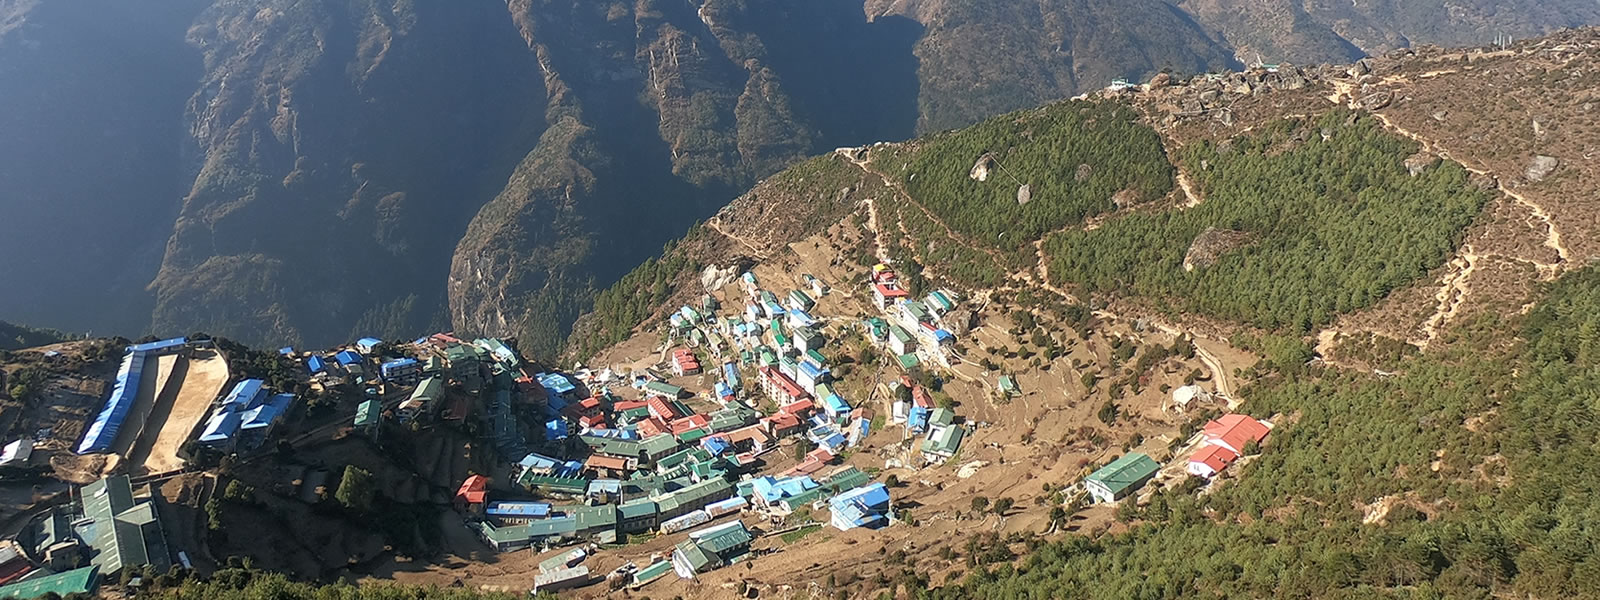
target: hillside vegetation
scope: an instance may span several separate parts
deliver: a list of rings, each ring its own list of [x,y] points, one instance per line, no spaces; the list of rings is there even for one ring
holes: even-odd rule
[[[1302,333],[1327,322],[1335,315],[1365,307],[1444,263],[1489,196],[1469,183],[1467,172],[1454,162],[1437,163],[1412,176],[1403,163],[1417,152],[1418,145],[1384,132],[1372,119],[1337,110],[1312,121],[1284,120],[1251,135],[1217,144],[1204,142],[1186,147],[1181,157],[1205,201],[1190,209],[1136,214],[1116,219],[1093,231],[1072,231],[1051,237],[1045,245],[1055,283],[1092,293],[1133,294],[1170,307],[1273,329],[1285,327]],[[1234,232],[1242,243],[1220,254],[1214,265],[1185,270],[1183,262],[1195,240],[1209,229]]]
[[[39,329],[0,321],[0,350],[14,350],[41,346],[74,339],[71,335],[58,331],[47,329]]]
[[[1600,389],[1600,358],[1584,351],[1594,336],[1593,316],[1600,308],[1600,272],[1591,267],[1556,284],[1520,328],[1529,345],[1505,343],[1517,326],[1490,316],[1465,328],[1463,338],[1447,351],[1406,359],[1401,376],[1386,378],[1290,366],[1248,391],[1244,412],[1275,418],[1279,426],[1257,460],[1215,493],[1199,496],[1182,489],[1160,493],[1146,506],[1118,510],[1135,524],[1129,532],[1096,540],[1079,536],[1041,545],[1017,568],[1008,563],[973,570],[962,583],[928,594],[935,598],[1119,598],[1166,599],[1205,597],[1298,598],[1600,598],[1600,555],[1594,543],[1600,518],[1600,473],[1589,467],[1600,430],[1593,390]]]
[[[1127,105],[1114,102],[1071,101],[990,119],[973,127],[928,138],[873,158],[874,168],[899,177],[909,194],[953,229],[983,245],[999,249],[1014,249],[1045,234],[1115,208],[1114,197],[1121,193],[1126,204],[1134,204],[1159,198],[1173,189],[1172,169],[1166,158],[1158,135]],[[969,177],[977,161],[991,155],[994,163],[986,182]],[[1017,194],[1021,185],[1029,185],[1032,199],[1022,204]]]

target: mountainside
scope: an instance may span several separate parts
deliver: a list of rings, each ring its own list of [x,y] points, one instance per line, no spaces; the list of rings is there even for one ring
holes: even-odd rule
[[[1600,19],[1599,8],[1580,2],[1371,3],[1343,6],[1268,1],[904,0],[708,0],[445,2],[438,0],[181,0],[144,8],[107,0],[64,2],[4,1],[0,7],[0,210],[9,217],[0,240],[0,314],[17,321],[75,331],[209,331],[257,343],[323,345],[358,334],[397,335],[428,328],[520,337],[534,355],[553,356],[599,291],[752,185],[801,159],[842,146],[909,138],[1101,88],[1116,78],[1144,80],[1162,70],[1196,74],[1254,62],[1341,60],[1417,42],[1486,42],[1501,32],[1519,36]]]
[[[1150,85],[1017,112],[910,141],[844,149],[773,177],[609,291],[570,352],[590,365],[640,364],[678,343],[716,354],[719,340],[697,341],[667,316],[750,271],[766,290],[809,289],[814,276],[832,284],[828,309],[814,311],[831,333],[824,355],[867,381],[860,405],[883,414],[893,402],[870,384],[932,373],[966,425],[966,441],[951,464],[914,466],[903,458],[923,441],[890,422],[885,442],[865,443],[846,463],[882,467],[906,526],[789,539],[753,567],[702,574],[694,590],[778,589],[807,583],[849,597],[984,598],[1600,598],[1593,469],[1584,467],[1600,436],[1593,393],[1600,338],[1596,317],[1600,218],[1594,207],[1600,29],[1582,29],[1500,47],[1415,49],[1346,66],[1266,69],[1191,78],[1159,78]],[[914,310],[882,307],[869,290],[872,265],[886,258],[914,299],[943,288],[976,306],[949,348],[950,366],[906,366],[852,328],[873,316],[898,323]],[[1194,475],[1215,417],[1228,412],[1272,423],[1264,441],[1227,453],[1223,475]],[[1117,503],[1083,499],[1085,476],[1136,451],[1160,466]],[[1181,406],[1177,386],[1199,385],[1211,404]],[[828,224],[827,198],[854,204],[854,213]],[[791,212],[821,221],[770,219]]]

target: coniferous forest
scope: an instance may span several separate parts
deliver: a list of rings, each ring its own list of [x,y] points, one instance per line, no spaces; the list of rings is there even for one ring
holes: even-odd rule
[[[1148,505],[1119,511],[1132,528],[1126,533],[1100,539],[1072,536],[1040,545],[1015,567],[1002,552],[993,564],[976,566],[961,583],[925,594],[934,598],[1044,598],[1169,599],[1207,597],[1298,598],[1600,598],[1600,471],[1592,468],[1600,433],[1600,357],[1592,353],[1597,337],[1593,315],[1600,314],[1600,270],[1590,267],[1553,285],[1540,305],[1518,322],[1488,315],[1462,327],[1461,337],[1440,351],[1406,358],[1397,377],[1386,377],[1286,364],[1247,391],[1243,412],[1266,417],[1278,425],[1258,457],[1212,494],[1197,495],[1184,487],[1160,493]]]
[[[1126,103],[1071,101],[997,117],[966,129],[937,135],[912,143],[911,148],[873,157],[875,169],[899,177],[907,192],[951,228],[986,247],[1011,251],[1046,234],[1116,208],[1115,197],[1125,204],[1136,204],[1162,197],[1173,188],[1172,170],[1156,132],[1138,121],[1138,115]],[[970,177],[977,161],[993,158],[986,182]],[[1019,187],[1029,186],[1028,202],[1019,202]]]
[[[1445,262],[1489,196],[1468,182],[1468,173],[1456,163],[1438,162],[1413,175],[1404,164],[1418,149],[1415,143],[1386,133],[1370,118],[1339,110],[1312,121],[1284,120],[1249,136],[1222,142],[1189,145],[1180,157],[1204,200],[1197,206],[1180,210],[1142,212],[1112,220],[1094,231],[1072,231],[1052,236],[1046,243],[1053,282],[1091,293],[1119,293],[1145,297],[1178,308],[1270,329],[1284,328],[1303,333],[1328,322],[1334,315],[1366,307]],[[1215,263],[1186,270],[1183,262],[1198,238],[1207,232],[1233,242],[1211,250],[1218,252]]]

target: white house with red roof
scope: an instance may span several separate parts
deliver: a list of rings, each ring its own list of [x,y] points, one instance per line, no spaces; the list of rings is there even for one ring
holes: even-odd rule
[[[1203,429],[1204,443],[1223,447],[1241,456],[1245,447],[1252,442],[1259,444],[1267,437],[1271,429],[1270,425],[1246,415],[1238,414],[1228,414],[1207,423]]]
[[[1187,469],[1189,474],[1210,479],[1231,464],[1238,458],[1238,454],[1221,446],[1208,444],[1204,446],[1190,458]]]

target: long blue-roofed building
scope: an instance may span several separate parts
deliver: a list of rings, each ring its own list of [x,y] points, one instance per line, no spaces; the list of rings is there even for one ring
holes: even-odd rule
[[[114,381],[111,394],[101,410],[85,429],[85,435],[77,449],[78,454],[107,452],[112,449],[122,425],[133,405],[137,402],[142,380],[148,367],[153,370],[153,366],[147,364],[148,359],[179,352],[189,347],[189,342],[185,337],[129,346]]]

